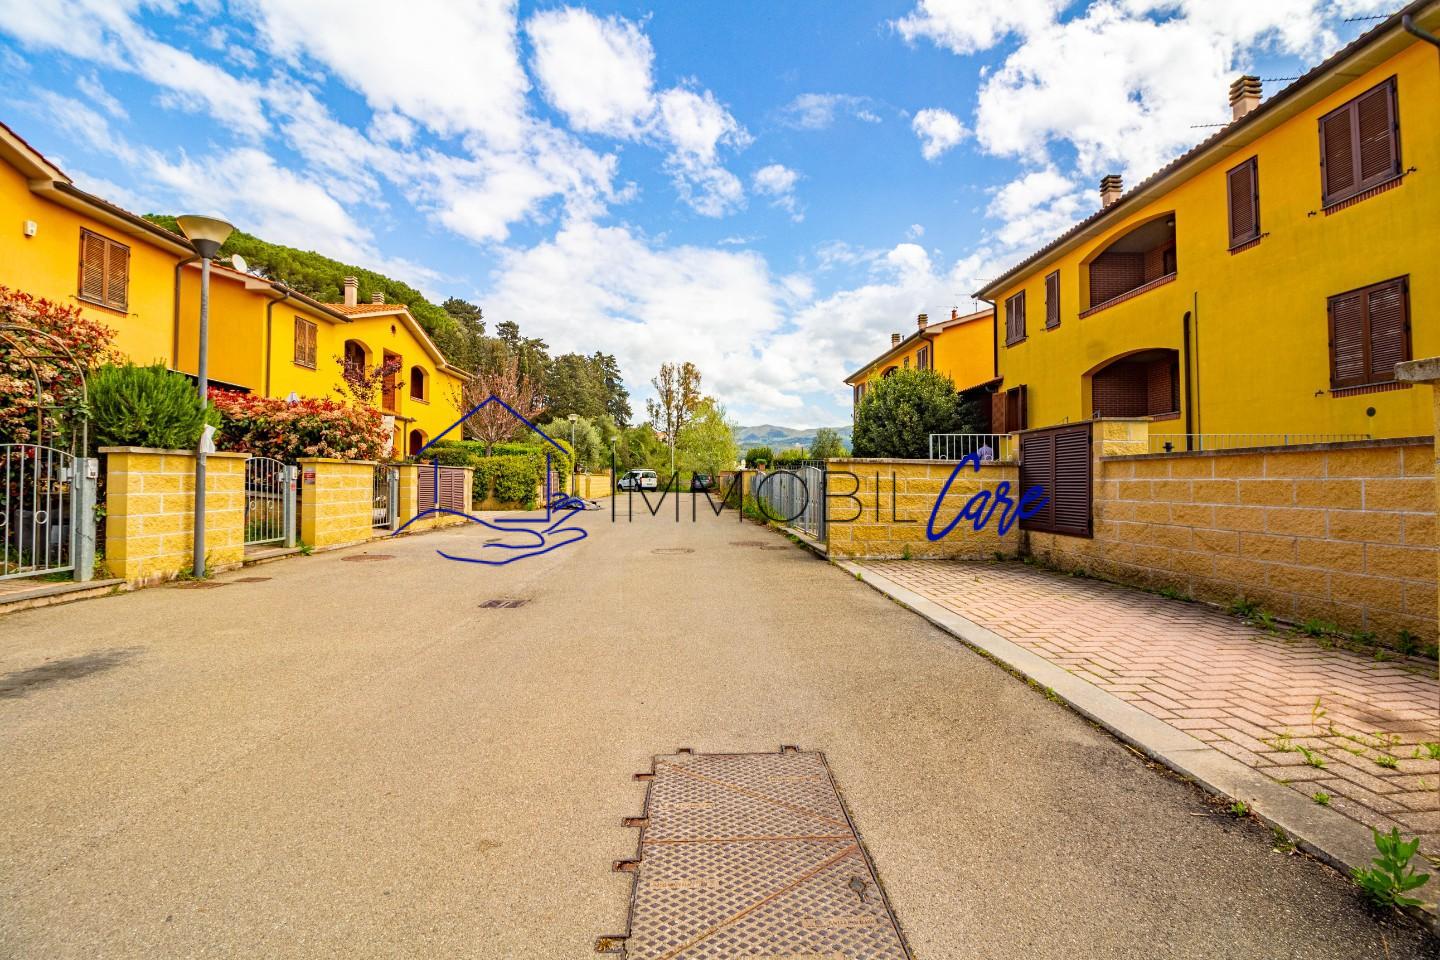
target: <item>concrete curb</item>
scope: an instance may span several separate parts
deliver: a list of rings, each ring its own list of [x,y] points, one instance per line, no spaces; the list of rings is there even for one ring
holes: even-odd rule
[[[1354,869],[1370,867],[1375,850],[1369,829],[1333,810],[1316,804],[1293,790],[1099,688],[997,634],[861,565],[845,560],[831,560],[838,567],[1003,666],[1046,688],[1071,708],[1152,759],[1195,782],[1211,794],[1245,802],[1256,817],[1268,825],[1283,830],[1299,848],[1349,876]],[[1440,922],[1433,908],[1405,912],[1434,930],[1440,931]]]

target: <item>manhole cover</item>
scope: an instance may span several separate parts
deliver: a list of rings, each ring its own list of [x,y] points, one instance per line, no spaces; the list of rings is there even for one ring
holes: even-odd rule
[[[385,561],[394,559],[392,555],[374,554],[362,554],[343,557],[342,560],[348,562],[358,562]]]
[[[489,599],[478,605],[482,608],[497,608],[510,609],[517,608],[526,604],[529,601],[525,599]]]
[[[657,548],[650,551],[654,554],[661,555],[672,555],[691,554],[695,552],[693,548],[681,547],[674,547],[670,548]]]
[[[597,939],[596,952],[620,953],[631,960],[695,960],[725,957],[910,958],[909,951],[820,753],[784,748],[777,754],[696,755],[687,751],[655,758],[651,773],[637,776],[649,780],[644,815],[624,822],[641,829],[638,859],[616,862],[615,869],[634,873],[628,934]]]
[[[212,589],[222,587],[228,584],[215,581],[204,580],[202,581],[188,581],[177,583],[176,587],[180,589]]]
[[[253,583],[266,582],[272,579],[271,577],[263,576],[249,576],[247,577],[237,578],[230,582],[239,583]]]

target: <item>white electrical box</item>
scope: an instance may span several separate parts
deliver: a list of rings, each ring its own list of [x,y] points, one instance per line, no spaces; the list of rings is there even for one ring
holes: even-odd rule
[[[28,238],[30,237],[34,237],[38,231],[38,223],[33,220],[26,220],[24,223],[24,236]]]

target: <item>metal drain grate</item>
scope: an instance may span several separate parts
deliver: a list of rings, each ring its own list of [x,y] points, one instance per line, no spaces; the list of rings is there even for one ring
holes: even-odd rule
[[[353,562],[387,561],[395,558],[391,555],[373,554],[361,554],[359,555],[352,555],[341,558],[344,562]]]
[[[741,540],[739,541],[730,541],[729,544],[733,546],[756,547],[762,547],[767,545],[767,541],[749,540]]]
[[[227,583],[209,580],[200,580],[198,581],[190,581],[180,582],[175,585],[177,589],[213,589],[225,586]]]
[[[489,599],[478,605],[482,608],[496,608],[511,609],[520,607],[529,602],[525,599]]]
[[[682,547],[674,547],[670,548],[656,548],[651,550],[652,554],[663,555],[676,555],[691,554],[695,552],[694,548]]]
[[[271,577],[263,576],[246,576],[248,577],[237,578],[230,582],[239,583],[253,583],[266,582],[272,579]]]
[[[628,934],[597,939],[596,952],[620,953],[630,960],[696,960],[725,957],[809,957],[839,960],[908,960],[910,953],[837,792],[822,754],[788,747],[775,754],[694,754],[688,751],[655,758],[651,773],[636,776],[649,782],[644,816],[624,819],[641,830],[637,859],[617,862],[614,869],[634,874]]]

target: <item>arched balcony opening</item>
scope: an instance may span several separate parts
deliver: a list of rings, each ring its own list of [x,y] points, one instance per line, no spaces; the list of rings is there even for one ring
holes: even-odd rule
[[[407,451],[409,456],[416,456],[429,440],[425,432],[419,429],[412,429],[409,434],[408,440]]]
[[[1153,285],[1158,285],[1174,277],[1177,271],[1175,217],[1173,213],[1163,214],[1144,222],[1117,238],[1087,262],[1087,312],[1096,310],[1139,293]]]
[[[410,371],[409,380],[409,396],[414,400],[429,401],[429,378],[427,373],[421,366],[413,366]]]
[[[362,341],[352,339],[344,341],[343,352],[343,360],[347,371],[367,372],[370,365],[370,350]]]
[[[1180,406],[1179,356],[1175,349],[1153,349],[1136,352],[1113,359],[1090,373],[1090,388],[1092,417],[1161,417],[1178,415]]]

